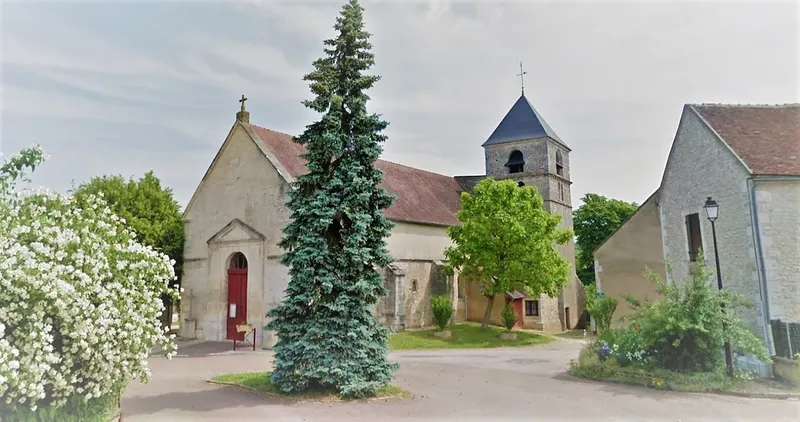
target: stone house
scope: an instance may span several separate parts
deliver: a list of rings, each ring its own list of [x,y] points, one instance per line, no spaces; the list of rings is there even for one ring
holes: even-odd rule
[[[275,333],[262,332],[268,310],[280,303],[288,280],[288,269],[280,263],[282,251],[278,244],[289,218],[286,197],[295,178],[306,171],[302,146],[293,142],[291,136],[252,124],[243,103],[229,132],[186,208],[183,216],[186,234],[182,283],[184,288],[181,300],[181,337],[211,340],[233,339],[237,324],[247,323],[257,328],[256,346],[270,348],[276,343]],[[452,244],[447,232],[448,227],[458,224],[455,214],[460,207],[460,193],[474,186],[483,176],[450,177],[378,159],[376,166],[384,172],[382,186],[396,198],[385,214],[395,225],[386,244],[395,262],[382,270],[389,294],[380,301],[374,312],[384,325],[396,329],[427,327],[433,324],[429,298],[435,294],[449,294],[454,301],[455,321],[464,321],[468,315],[467,296],[471,293],[458,281],[458,274],[448,277],[443,272],[445,248]],[[546,206],[566,217],[564,224],[571,226],[568,149],[555,138],[547,136],[528,140],[507,138],[485,143],[489,175],[513,178],[521,183],[535,184],[545,195],[559,195],[554,199],[546,202]],[[536,298],[543,315],[530,318],[547,321],[543,328],[560,331],[565,308],[570,321],[566,325],[574,324],[582,311],[576,302],[575,286],[568,286],[558,299]],[[563,246],[562,251],[574,264],[574,244]],[[525,127],[525,120],[537,115],[515,114]],[[528,104],[523,95],[518,103]]]
[[[624,297],[628,295],[638,298],[655,300],[660,297],[655,284],[644,278],[645,269],[648,268],[655,272],[661,279],[665,278],[659,209],[657,205],[659,191],[656,191],[642,203],[636,211],[617,230],[595,249],[594,254],[597,291],[616,299],[618,303],[611,326],[618,328],[625,325],[624,317],[631,314],[633,310]]]
[[[688,277],[690,263],[696,261],[699,250],[704,251],[705,264],[713,270],[716,266],[711,226],[703,206],[709,196],[719,204],[719,216],[715,223],[723,287],[741,293],[756,306],[740,315],[744,322],[765,340],[770,353],[774,354],[776,342],[770,326],[776,322],[800,323],[800,104],[780,105],[734,105],[704,104],[685,105],[659,188],[652,201],[658,211],[658,219],[654,216],[653,205],[645,204],[636,215],[595,251],[596,274],[603,291],[640,296],[650,290],[639,285],[648,281],[634,278],[637,264],[643,273],[645,264],[663,271],[663,262],[667,260],[673,269],[667,280],[679,282]],[[656,240],[660,241],[664,261],[657,263]],[[636,239],[636,233],[652,237],[647,240]],[[637,247],[631,242],[644,242]],[[653,235],[659,229],[660,237]]]

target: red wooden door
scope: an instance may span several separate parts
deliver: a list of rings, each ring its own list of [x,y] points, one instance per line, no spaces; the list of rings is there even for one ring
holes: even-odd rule
[[[246,322],[247,308],[247,268],[241,269],[228,269],[228,305],[226,310],[227,316],[227,339],[232,339],[243,340],[244,333],[237,333],[236,324],[243,324]],[[232,305],[235,305],[235,315],[232,315]]]
[[[523,315],[523,299],[516,299],[513,304],[515,311],[517,315],[517,321],[514,327],[515,328],[522,328],[524,324]]]

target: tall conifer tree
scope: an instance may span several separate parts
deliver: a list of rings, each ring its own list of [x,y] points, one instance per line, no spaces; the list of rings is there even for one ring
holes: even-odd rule
[[[389,236],[393,224],[382,213],[393,200],[379,185],[383,175],[374,165],[381,152],[386,136],[380,133],[389,125],[378,114],[367,114],[366,105],[369,98],[365,93],[381,77],[362,73],[374,64],[368,33],[364,30],[363,9],[357,0],[350,0],[342,9],[334,27],[338,34],[336,38],[324,41],[326,56],[313,62],[315,70],[304,76],[316,98],[303,104],[322,114],[321,119],[309,125],[295,141],[305,146],[308,173],[298,177],[288,201],[292,220],[285,228],[280,245],[285,251],[281,262],[290,268],[290,280],[282,303],[267,314],[271,319],[267,327],[277,332],[272,381],[280,390],[289,393],[318,388],[335,388],[343,396],[357,397],[371,394],[390,381],[397,366],[388,361],[386,342],[389,330],[380,326],[372,311],[379,298],[387,293],[377,269],[392,262],[383,239]]]

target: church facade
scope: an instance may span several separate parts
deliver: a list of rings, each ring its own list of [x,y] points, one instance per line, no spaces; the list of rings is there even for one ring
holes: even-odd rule
[[[282,251],[278,244],[290,214],[285,202],[294,179],[307,171],[303,158],[304,147],[293,142],[291,136],[252,124],[242,101],[242,109],[184,211],[185,241],[181,307],[181,337],[209,340],[234,339],[237,325],[246,324],[256,327],[256,345],[270,349],[277,340],[275,334],[263,330],[268,310],[280,303],[289,280],[288,269],[280,263]],[[388,268],[380,268],[389,294],[380,301],[375,311],[382,324],[397,330],[433,326],[429,300],[432,295],[447,294],[453,299],[456,321],[480,320],[482,295],[456,274],[448,277],[443,271],[445,248],[451,244],[446,228],[458,224],[455,214],[460,207],[460,195],[484,177],[511,178],[522,184],[537,186],[545,201],[545,209],[562,216],[562,225],[571,228],[572,220],[569,186],[569,150],[522,95],[483,147],[486,152],[486,174],[478,176],[446,176],[382,160],[375,165],[384,172],[382,186],[396,198],[385,214],[395,225],[386,242],[394,261]],[[572,279],[557,298],[524,298],[517,292],[509,292],[509,298],[518,308],[521,326],[556,331],[574,326],[582,312],[582,290],[574,272],[574,243],[559,247],[572,266]],[[527,311],[536,307],[536,315],[527,315]]]

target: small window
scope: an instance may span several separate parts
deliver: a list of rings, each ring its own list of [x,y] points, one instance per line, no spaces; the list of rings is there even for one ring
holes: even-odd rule
[[[417,292],[418,290],[418,281],[415,279],[413,279],[411,288],[412,292]]]
[[[559,183],[559,197],[561,201],[564,201],[564,196],[565,198],[564,192],[564,188],[563,184]]]
[[[524,187],[525,185],[525,183],[521,181],[518,182],[518,187]]]
[[[524,171],[524,165],[525,163],[523,155],[520,151],[516,150],[511,153],[507,162],[505,165],[509,168],[509,173],[520,173]]]
[[[564,169],[563,162],[563,158],[562,154],[560,150],[556,150],[556,174],[563,177],[564,176],[563,167]]]
[[[539,305],[538,300],[525,300],[525,316],[539,316]]]
[[[687,236],[689,259],[691,262],[695,262],[702,247],[702,239],[700,229],[700,222],[698,213],[686,215],[685,220],[687,232]]]
[[[236,252],[231,258],[229,268],[232,269],[247,269],[247,261],[245,256],[240,252]]]

